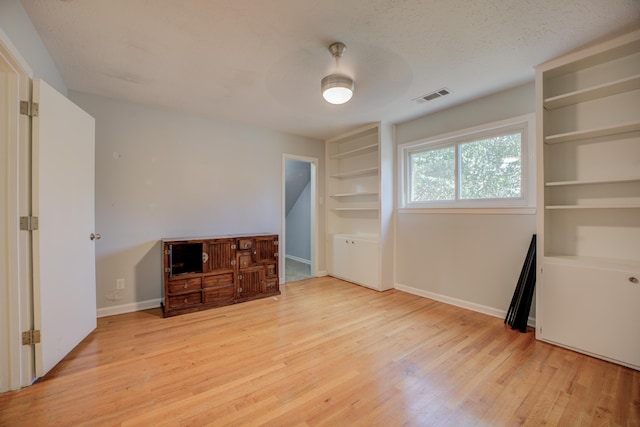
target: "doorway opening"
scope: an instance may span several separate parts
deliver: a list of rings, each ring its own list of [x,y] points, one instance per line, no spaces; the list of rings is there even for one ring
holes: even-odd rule
[[[284,154],[283,159],[283,200],[282,217],[283,243],[282,254],[284,258],[282,269],[284,273],[281,282],[285,283],[308,279],[317,275],[315,264],[316,242],[316,187],[317,159]]]

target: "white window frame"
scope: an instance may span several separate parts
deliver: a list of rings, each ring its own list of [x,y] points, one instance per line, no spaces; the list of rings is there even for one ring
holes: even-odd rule
[[[398,145],[399,197],[398,204],[400,212],[413,213],[428,211],[435,212],[471,213],[476,212],[498,211],[506,213],[521,213],[528,214],[535,213],[535,171],[536,167],[535,154],[535,114],[529,114],[481,125],[427,138],[409,142]],[[521,145],[522,163],[521,197],[504,199],[476,199],[470,200],[458,198],[459,177],[458,172],[458,150],[456,146],[456,199],[444,201],[410,202],[410,155],[428,149],[440,148],[478,140],[518,131],[522,131]]]

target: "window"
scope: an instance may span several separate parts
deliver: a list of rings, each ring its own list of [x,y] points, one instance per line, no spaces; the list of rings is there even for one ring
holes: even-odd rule
[[[533,115],[523,117],[412,143],[403,144],[400,149],[403,190],[403,207],[519,207],[532,205],[527,189],[528,182],[532,180],[526,174],[534,169],[527,162],[534,158],[528,143],[533,126]]]

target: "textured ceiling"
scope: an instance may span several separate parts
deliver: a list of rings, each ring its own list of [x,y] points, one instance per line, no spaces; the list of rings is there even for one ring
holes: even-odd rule
[[[533,66],[590,43],[640,27],[640,0],[247,0],[21,0],[56,63],[68,89],[247,123],[300,135],[324,139],[365,123],[381,120],[400,122],[534,79]],[[327,48],[333,41],[341,41],[348,46],[339,68],[356,80],[354,99],[341,106],[327,104],[320,95],[320,80],[336,66]],[[452,90],[451,96],[418,105],[412,99],[443,87]]]

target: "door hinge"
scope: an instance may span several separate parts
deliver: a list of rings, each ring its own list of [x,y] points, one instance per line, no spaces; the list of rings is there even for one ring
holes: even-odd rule
[[[29,116],[30,117],[37,117],[39,114],[39,104],[28,101],[20,101],[20,114]]]
[[[23,216],[21,217],[20,218],[20,230],[31,231],[38,230],[39,220],[38,222],[38,217],[27,216]]]
[[[22,345],[30,345],[37,344],[41,342],[41,331],[39,330],[30,330],[22,333]]]

